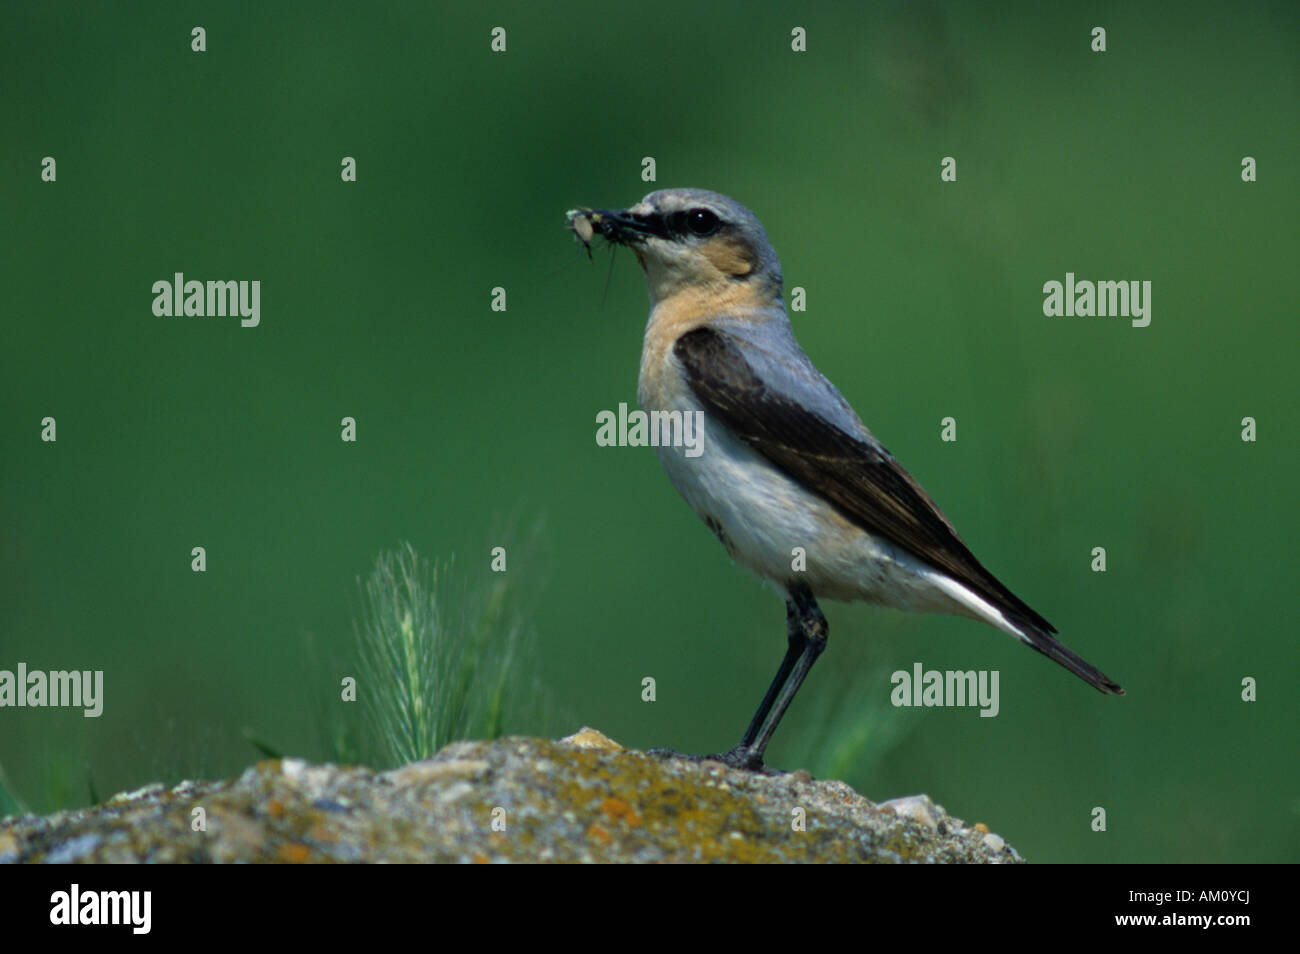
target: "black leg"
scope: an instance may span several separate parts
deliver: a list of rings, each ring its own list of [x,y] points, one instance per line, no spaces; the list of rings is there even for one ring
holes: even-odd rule
[[[765,749],[791,702],[814,663],[826,647],[828,632],[827,622],[809,589],[804,584],[790,587],[787,601],[788,649],[775,678],[740,743],[722,758],[726,763],[752,769],[762,768]]]
[[[778,695],[788,679],[807,642],[800,611],[793,599],[786,596],[788,649],[776,674],[738,747],[747,749],[752,746]]]
[[[711,756],[686,756],[667,748],[651,749],[649,753],[663,757],[716,760],[737,768],[773,772],[763,766],[763,755],[770,739],[813,664],[827,644],[828,624],[810,590],[800,583],[789,588],[787,598],[787,626],[788,648],[776,674],[740,743],[728,752]]]
[[[818,609],[803,651],[768,717],[750,748],[748,764],[755,766],[761,765],[764,752],[770,739],[813,664],[825,648],[827,640],[827,625],[824,617]]]

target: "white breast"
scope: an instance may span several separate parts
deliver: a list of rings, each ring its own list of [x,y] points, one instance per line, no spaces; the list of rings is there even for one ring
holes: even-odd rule
[[[822,498],[807,490],[710,417],[686,384],[677,361],[669,352],[657,375],[642,378],[639,398],[643,409],[702,413],[701,454],[692,458],[679,446],[656,447],[658,457],[673,486],[723,542],[735,561],[782,588],[794,582],[804,583],[819,597],[842,600],[861,600],[902,609],[975,615],[949,592],[932,569],[884,539],[875,537],[844,517]],[[795,570],[799,549],[803,552],[804,570]]]

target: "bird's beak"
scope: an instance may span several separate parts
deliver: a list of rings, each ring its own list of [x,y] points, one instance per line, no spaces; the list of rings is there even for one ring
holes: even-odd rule
[[[626,210],[597,210],[580,208],[568,212],[569,227],[584,240],[594,231],[613,244],[628,245],[638,245],[651,236],[663,237],[667,235],[662,216]]]

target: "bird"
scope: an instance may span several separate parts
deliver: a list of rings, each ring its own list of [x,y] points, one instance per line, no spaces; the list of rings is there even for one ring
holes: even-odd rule
[[[638,383],[638,400],[645,413],[694,415],[700,429],[694,454],[670,441],[659,441],[655,451],[671,483],[738,563],[775,587],[785,599],[787,648],[776,674],[737,746],[711,757],[738,768],[765,772],[764,755],[770,739],[828,640],[828,625],[817,600],[858,601],[910,611],[970,617],[1010,634],[1106,694],[1123,695],[1124,689],[1057,639],[1057,630],[980,563],[933,500],[867,428],[847,401],[797,343],[784,305],[781,263],[759,219],[740,202],[714,191],[682,188],[654,191],[626,209],[569,209],[566,223],[589,252],[592,237],[632,250],[645,275],[651,306],[645,330]]]

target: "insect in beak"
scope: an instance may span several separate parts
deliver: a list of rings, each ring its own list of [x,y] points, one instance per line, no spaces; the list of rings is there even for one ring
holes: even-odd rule
[[[574,209],[566,213],[568,227],[572,230],[587,252],[590,260],[592,256],[590,243],[601,220],[601,213],[590,209]]]

